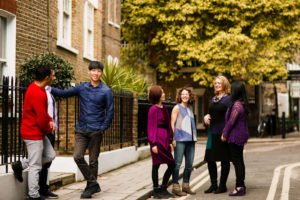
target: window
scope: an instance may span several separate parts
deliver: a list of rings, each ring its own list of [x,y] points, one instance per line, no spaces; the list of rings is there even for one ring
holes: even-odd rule
[[[58,28],[57,32],[58,36],[57,35],[58,40],[57,41],[57,45],[70,51],[76,54],[78,53],[78,50],[74,49],[71,44],[72,39],[71,34],[72,36],[72,0],[59,0],[58,3]]]
[[[90,60],[94,60],[94,9],[95,9],[92,3],[88,2],[86,2],[85,6],[84,29],[84,58],[86,58]]]
[[[7,27],[6,23],[7,19],[1,16],[0,17],[0,45],[1,43],[0,50],[0,79],[2,84],[3,69],[5,66],[7,61],[6,58],[6,35]]]
[[[121,10],[120,5],[120,0],[108,0],[108,23],[118,28],[120,28],[120,14]]]
[[[63,0],[63,24],[62,22],[63,27],[63,31],[62,38],[63,42],[69,45],[71,45],[71,13],[71,5],[70,7],[71,1],[69,0]]]
[[[1,10],[0,11],[0,80],[0,84],[2,84],[2,75],[7,76],[14,77],[16,72],[15,64],[16,50],[16,20],[15,15],[12,14],[8,12]]]

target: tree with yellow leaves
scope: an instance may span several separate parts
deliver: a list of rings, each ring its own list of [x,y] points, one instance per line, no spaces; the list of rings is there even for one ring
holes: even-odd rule
[[[148,44],[150,64],[156,68],[164,79],[172,81],[181,75],[181,69],[188,67],[195,67],[192,76],[193,80],[204,86],[210,85],[214,77],[220,73],[230,78],[238,77],[249,84],[254,85],[258,84],[262,81],[271,81],[284,79],[288,76],[285,68],[286,62],[291,62],[300,45],[300,0],[167,0],[125,0],[122,6],[122,33],[124,40],[130,43],[144,43]]]

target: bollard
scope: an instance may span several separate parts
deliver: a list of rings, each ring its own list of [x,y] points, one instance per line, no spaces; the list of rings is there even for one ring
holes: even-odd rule
[[[282,112],[282,139],[285,139],[286,135],[286,129],[285,116],[285,112]]]
[[[273,126],[274,128],[274,124],[273,120],[272,115],[269,115],[269,119],[270,133],[270,137],[273,137],[275,135],[274,133],[274,129]]]

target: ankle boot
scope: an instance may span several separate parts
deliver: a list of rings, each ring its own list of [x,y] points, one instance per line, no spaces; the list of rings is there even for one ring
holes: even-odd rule
[[[217,180],[211,180],[211,185],[208,189],[203,192],[205,193],[213,193],[218,189]]]
[[[216,191],[213,193],[218,194],[227,192],[227,188],[226,185],[222,184],[220,184]]]
[[[165,185],[161,185],[160,187],[162,195],[166,198],[173,198],[176,196],[174,195],[167,190],[167,186]]]
[[[153,191],[153,198],[156,199],[162,199],[166,197],[162,194],[161,188],[154,188]]]
[[[193,191],[192,191],[189,185],[189,183],[183,183],[182,186],[182,192],[184,192],[188,194],[194,195],[197,193]]]
[[[172,193],[178,196],[185,196],[188,195],[184,192],[182,192],[179,184],[174,184],[176,183],[173,184]]]

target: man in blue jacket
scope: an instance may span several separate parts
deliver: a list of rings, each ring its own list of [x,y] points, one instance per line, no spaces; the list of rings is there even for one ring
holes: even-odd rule
[[[114,113],[113,101],[113,97],[111,89],[101,82],[101,75],[102,77],[104,67],[102,63],[97,61],[92,61],[89,65],[89,72],[90,82],[85,82],[73,88],[65,90],[61,90],[56,88],[52,88],[51,92],[53,95],[66,97],[73,96],[79,96],[80,108],[79,119],[75,131],[75,136],[74,159],[79,169],[87,182],[87,185],[80,198],[91,198],[93,194],[101,191],[100,187],[97,181],[98,171],[98,159],[100,152],[100,146],[104,131],[108,128],[112,121]],[[84,159],[84,155],[87,148],[89,153],[89,165]]]

